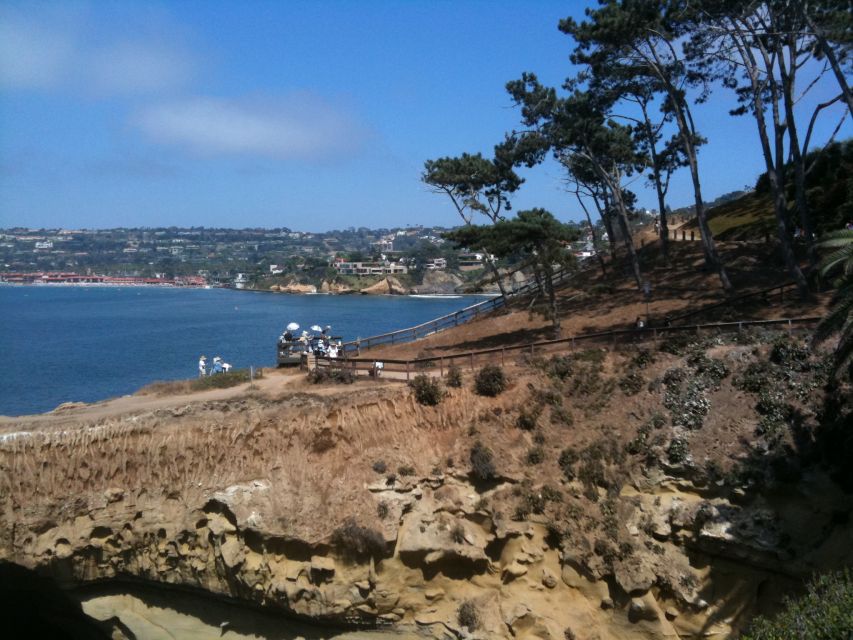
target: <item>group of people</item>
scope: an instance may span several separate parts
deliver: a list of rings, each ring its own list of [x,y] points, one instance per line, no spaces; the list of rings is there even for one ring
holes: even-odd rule
[[[232,365],[226,362],[224,362],[220,356],[216,356],[213,358],[209,371],[207,367],[207,359],[205,355],[200,355],[198,366],[199,370],[199,377],[203,377],[207,375],[211,375],[230,372]]]
[[[308,353],[320,357],[337,358],[341,352],[342,346],[340,341],[334,341],[331,336],[331,327],[327,325],[320,330],[319,334],[315,333],[310,333],[304,330],[297,336],[294,330],[287,328],[280,338],[282,345],[289,346],[291,352],[300,353]],[[311,329],[320,329],[316,326]]]

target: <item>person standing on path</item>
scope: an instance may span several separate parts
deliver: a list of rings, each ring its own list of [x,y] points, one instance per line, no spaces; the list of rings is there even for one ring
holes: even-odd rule
[[[199,371],[199,377],[204,377],[206,374],[206,357],[201,354],[198,365]]]

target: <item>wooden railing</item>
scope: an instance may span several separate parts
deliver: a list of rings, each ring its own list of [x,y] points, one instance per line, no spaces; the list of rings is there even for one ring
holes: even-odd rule
[[[787,319],[755,320],[636,329],[617,330],[584,334],[558,339],[437,356],[408,359],[375,359],[344,356],[336,359],[316,358],[315,366],[320,368],[335,367],[349,370],[356,375],[375,374],[377,361],[382,363],[381,374],[398,374],[392,379],[409,380],[417,373],[435,371],[442,376],[450,365],[466,366],[473,370],[483,364],[498,361],[502,364],[514,356],[523,355],[534,356],[575,350],[579,344],[584,345],[605,343],[614,347],[621,344],[633,344],[650,341],[656,342],[664,336],[682,333],[725,332],[741,331],[745,328],[758,326],[769,327],[784,327],[790,334],[821,321],[819,316]]]
[[[464,323],[485,314],[505,306],[511,301],[539,293],[540,287],[533,278],[505,295],[500,295],[464,308],[460,310],[411,327],[391,332],[345,342],[342,346],[344,355],[357,355],[364,351],[380,346],[400,344],[418,340]],[[554,273],[553,280],[555,285],[561,284],[572,277],[584,272],[566,268],[562,268]]]

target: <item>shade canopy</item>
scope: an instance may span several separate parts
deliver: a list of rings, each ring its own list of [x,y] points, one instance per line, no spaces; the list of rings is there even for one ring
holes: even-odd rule
[[[285,328],[289,331],[295,331],[299,329],[300,325],[294,322],[290,322]]]
[[[314,325],[310,327],[312,331],[322,331],[322,327],[318,325]]]

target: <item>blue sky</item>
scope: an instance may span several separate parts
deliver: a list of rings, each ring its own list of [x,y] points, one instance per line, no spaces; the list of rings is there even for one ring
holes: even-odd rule
[[[418,181],[424,160],[465,151],[491,153],[492,146],[519,122],[503,85],[529,69],[554,86],[571,74],[569,39],[557,30],[557,21],[569,14],[582,17],[583,2],[369,2],[230,2],[205,0],[169,3],[139,2],[4,3],[0,8],[0,227],[255,226],[318,230],[354,226],[455,225],[459,220],[449,201],[429,191]],[[763,167],[753,120],[728,117],[733,95],[720,87],[710,102],[695,109],[698,127],[710,142],[699,155],[705,199],[752,184]],[[543,205],[565,221],[583,215],[573,197],[563,191],[560,169],[551,163],[522,173],[527,181],[513,199],[515,210]],[[675,176],[669,200],[673,207],[688,204],[693,196],[688,173]],[[841,110],[826,110],[814,137],[821,144],[837,124]],[[815,103],[835,94],[834,82],[827,76],[806,99]],[[656,207],[653,193],[639,180],[633,184],[643,206]],[[848,118],[840,137],[853,135]]]

